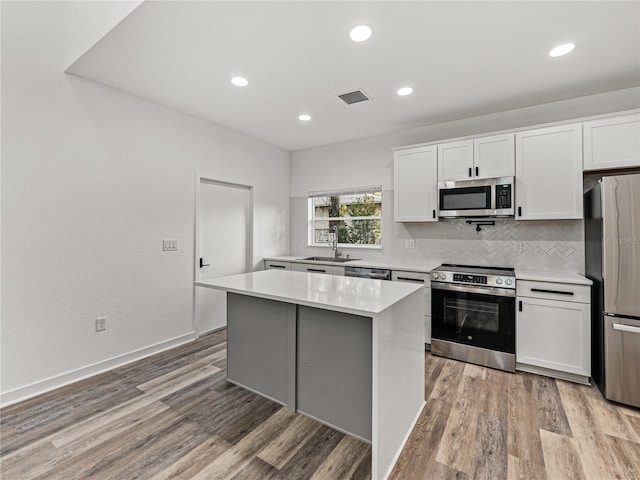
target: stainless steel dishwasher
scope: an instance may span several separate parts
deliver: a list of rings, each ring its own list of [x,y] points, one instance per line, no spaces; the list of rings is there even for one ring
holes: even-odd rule
[[[383,280],[391,280],[391,270],[387,269],[371,268],[365,267],[361,267],[345,266],[345,276],[354,277],[374,279]]]

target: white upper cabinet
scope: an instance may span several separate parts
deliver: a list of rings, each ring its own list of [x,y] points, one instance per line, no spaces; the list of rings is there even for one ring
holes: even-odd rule
[[[582,123],[543,128],[516,133],[516,179],[515,194],[516,220],[579,219],[583,218],[582,187]]]
[[[438,222],[437,209],[437,150],[435,146],[417,147],[394,151],[394,221],[399,222]]]
[[[437,146],[438,154],[438,181],[448,181],[469,180],[473,178],[473,140],[460,141],[441,144]]]
[[[474,139],[474,178],[478,179],[503,177],[515,175],[515,138],[514,134],[504,134]]]
[[[584,171],[640,166],[640,113],[632,114],[583,122],[584,134]]]
[[[514,176],[515,163],[514,158],[514,134],[504,134],[442,144],[438,145],[438,181],[454,181]]]

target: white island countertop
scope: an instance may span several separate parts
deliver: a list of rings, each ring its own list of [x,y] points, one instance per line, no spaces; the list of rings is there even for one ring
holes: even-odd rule
[[[382,312],[417,290],[425,288],[421,285],[401,282],[396,282],[302,272],[275,270],[271,269],[205,280],[194,281],[195,285],[263,298],[359,315],[371,316]]]

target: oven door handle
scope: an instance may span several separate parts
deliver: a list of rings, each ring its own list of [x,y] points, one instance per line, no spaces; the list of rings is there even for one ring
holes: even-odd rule
[[[431,281],[431,289],[454,291],[459,292],[481,294],[506,297],[516,297],[515,290],[486,287],[472,287],[468,286],[442,283]]]

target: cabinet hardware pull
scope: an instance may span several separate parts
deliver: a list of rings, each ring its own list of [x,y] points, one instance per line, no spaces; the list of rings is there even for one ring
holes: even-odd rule
[[[518,216],[522,216],[522,208],[520,205],[518,208]]]
[[[307,271],[313,272],[326,273],[326,270],[321,269],[307,268]]]
[[[522,301],[519,301],[519,311],[522,312],[523,310],[523,306]]]
[[[640,327],[636,327],[622,324],[613,323],[612,326],[614,330],[617,330],[632,333],[636,333],[640,334]]]
[[[477,177],[479,174],[479,167],[475,167],[475,173]]]
[[[554,290],[531,288],[531,291],[534,292],[547,293],[563,295],[572,296],[574,295],[574,292],[562,291]]]
[[[424,280],[422,279],[406,277],[402,277],[398,276],[397,279],[400,280],[411,281],[415,282],[424,283]]]
[[[436,218],[436,213],[435,209],[434,209],[432,214],[434,219]]]
[[[469,167],[469,177],[472,177],[472,169],[473,168]]]
[[[272,268],[278,268],[285,269],[286,267],[282,265],[280,265],[270,264],[269,267]]]

